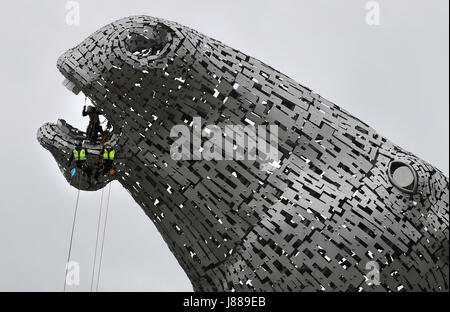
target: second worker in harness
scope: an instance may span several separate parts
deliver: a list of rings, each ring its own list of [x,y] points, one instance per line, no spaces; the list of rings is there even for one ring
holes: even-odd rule
[[[101,171],[103,175],[114,175],[115,173],[114,163],[115,155],[116,154],[114,149],[110,146],[109,145],[105,145],[100,156],[100,167],[96,174],[95,180],[96,179],[97,181],[99,175]]]

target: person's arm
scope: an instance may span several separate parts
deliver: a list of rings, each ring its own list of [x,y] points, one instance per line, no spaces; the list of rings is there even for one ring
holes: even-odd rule
[[[103,149],[100,154],[99,157],[100,158],[99,163],[99,168],[102,169],[103,169],[103,159],[104,149]]]
[[[82,115],[84,117],[88,115],[86,111],[86,104],[83,108]]]
[[[71,155],[69,158],[67,166],[70,166],[73,160],[74,156],[74,155],[72,152]]]

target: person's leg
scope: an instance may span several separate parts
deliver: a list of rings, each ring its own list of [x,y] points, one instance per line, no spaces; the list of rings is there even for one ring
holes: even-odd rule
[[[88,164],[86,162],[85,169],[86,176],[90,179],[92,174],[92,171]]]
[[[92,133],[92,125],[90,122],[89,124],[86,131],[86,136],[87,140],[90,140]]]
[[[102,137],[103,133],[103,129],[101,125],[99,124],[98,123],[97,133],[100,138]]]
[[[75,164],[74,168],[71,170],[75,169],[75,174],[74,178],[75,177],[82,174],[83,172],[82,165],[80,161],[76,161]]]
[[[101,170],[102,169],[98,168],[97,169],[95,172],[94,176],[94,180],[97,181]]]
[[[95,143],[97,141],[98,135],[100,128],[101,128],[99,124],[94,124],[92,127],[92,129],[91,142]]]
[[[98,181],[99,176],[102,172],[103,173],[104,168],[103,161],[104,160],[100,160],[98,165],[95,170],[94,180],[96,184]]]
[[[86,176],[88,180],[88,186],[89,188],[92,184],[92,171],[88,164],[86,163],[88,162],[85,162],[83,171]]]
[[[112,161],[110,160],[105,160],[104,163],[105,169],[104,171],[106,175],[109,174],[110,170],[111,168],[112,170]]]

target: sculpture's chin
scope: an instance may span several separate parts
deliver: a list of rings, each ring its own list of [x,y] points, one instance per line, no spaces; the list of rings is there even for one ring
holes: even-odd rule
[[[61,171],[68,183],[78,189],[88,191],[95,191],[100,189],[113,180],[119,174],[118,169],[114,176],[102,173],[99,166],[100,157],[103,147],[102,143],[92,144],[85,140],[85,133],[67,124],[65,120],[60,119],[56,124],[50,123],[46,123],[38,129],[37,138],[40,144],[52,154],[56,161]],[[71,172],[75,165],[74,160],[70,165],[68,161],[76,146],[77,142],[82,142],[87,154],[87,167],[82,170],[77,169],[77,174],[73,178]],[[118,136],[113,134],[107,144],[114,148],[117,144]]]

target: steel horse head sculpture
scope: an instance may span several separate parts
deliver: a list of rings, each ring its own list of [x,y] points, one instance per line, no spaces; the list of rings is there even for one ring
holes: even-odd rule
[[[122,157],[117,161],[115,177],[103,177],[89,185],[84,177],[75,184],[71,179],[67,159],[83,133],[61,120],[56,124],[46,124],[38,130],[38,140],[54,157],[69,183],[82,190],[97,191],[114,179],[121,183],[154,223],[197,291],[448,291],[449,253],[449,181],[439,170],[389,141],[363,122],[329,101],[262,62],[185,26],[161,19],[145,16],[131,16],[107,25],[61,56],[57,66],[66,80],[65,85],[77,94],[81,90],[114,127],[114,133],[110,143]],[[202,118],[202,125],[193,131],[204,131],[204,125],[277,125],[279,162],[265,171],[259,160],[175,160],[169,152],[175,140],[170,131],[176,124],[192,127],[195,116]],[[89,164],[94,165],[102,146],[96,144],[86,144]],[[252,152],[232,137],[222,135],[223,139],[246,153]]]

